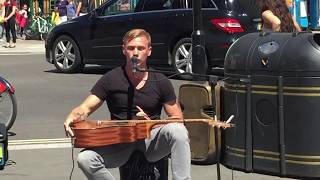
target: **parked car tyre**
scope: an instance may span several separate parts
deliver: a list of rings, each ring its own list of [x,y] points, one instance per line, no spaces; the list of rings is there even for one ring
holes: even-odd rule
[[[173,62],[173,66],[176,71],[180,73],[191,72],[192,72],[192,39],[190,38],[184,38],[178,41],[173,49],[172,54]]]
[[[71,37],[64,35],[62,35],[55,40],[52,51],[53,62],[56,68],[60,71],[66,73],[73,73],[78,72],[82,70],[84,66],[82,63],[81,58],[79,47]]]

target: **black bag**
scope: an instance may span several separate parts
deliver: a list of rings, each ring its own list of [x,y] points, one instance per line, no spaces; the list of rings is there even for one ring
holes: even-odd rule
[[[0,124],[0,170],[4,169],[5,164],[8,159],[8,151],[7,147],[8,145],[7,132],[5,124],[1,123]]]

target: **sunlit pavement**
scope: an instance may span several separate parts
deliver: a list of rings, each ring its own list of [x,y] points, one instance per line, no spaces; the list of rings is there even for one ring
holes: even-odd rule
[[[16,46],[15,48],[8,48],[2,47],[7,44],[6,43],[4,36],[1,40],[0,38],[0,55],[5,55],[3,54],[10,55],[22,55],[27,53],[28,54],[44,54],[45,52],[45,50],[44,41],[38,40],[23,40],[19,38],[17,39]]]

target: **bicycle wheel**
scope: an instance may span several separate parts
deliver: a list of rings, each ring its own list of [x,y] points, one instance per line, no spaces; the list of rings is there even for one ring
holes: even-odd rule
[[[4,92],[0,94],[0,123],[2,123],[6,125],[7,130],[9,130],[12,126],[16,118],[17,112],[17,104],[16,100],[15,95],[11,93],[8,91],[4,91]]]
[[[27,39],[34,39],[39,37],[39,30],[38,32],[36,24],[35,22],[33,23],[29,26],[27,26],[25,32]]]
[[[41,32],[40,36],[41,40],[45,40],[48,34],[53,27],[52,24],[51,24],[47,22],[43,25],[43,32]]]

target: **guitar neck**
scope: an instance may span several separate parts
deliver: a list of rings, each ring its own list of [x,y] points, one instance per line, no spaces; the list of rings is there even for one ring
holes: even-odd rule
[[[116,124],[122,125],[126,124],[130,125],[131,124],[139,124],[143,123],[148,124],[164,124],[176,122],[179,123],[205,123],[211,126],[216,126],[225,128],[229,128],[234,126],[234,125],[220,121],[211,119],[167,119],[165,120],[103,120],[97,121],[97,124],[100,125],[107,125],[111,123]]]

